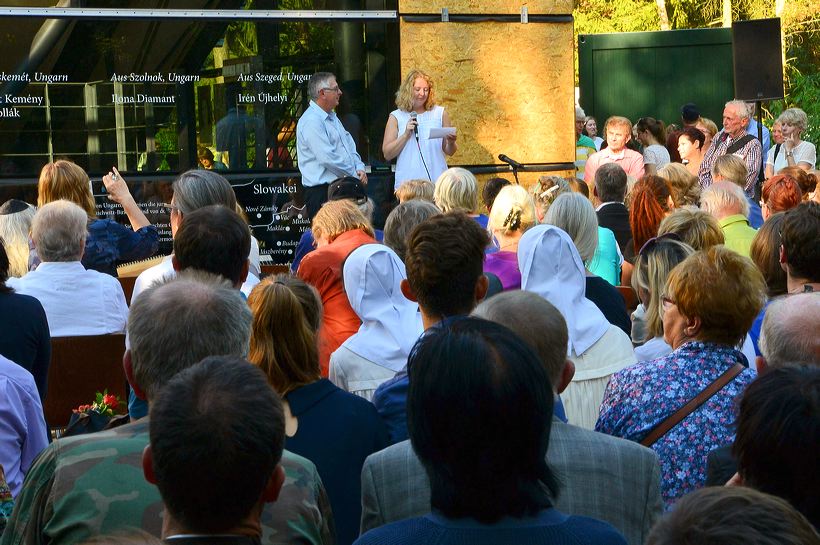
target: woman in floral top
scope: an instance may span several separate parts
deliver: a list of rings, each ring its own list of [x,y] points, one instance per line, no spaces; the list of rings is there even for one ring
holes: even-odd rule
[[[688,257],[671,271],[661,302],[664,338],[674,351],[667,356],[636,364],[613,375],[607,387],[595,430],[640,442],[655,428],[700,393],[735,364],[745,364],[745,358],[736,347],[744,337],[765,300],[765,283],[752,261],[720,245]],[[662,476],[662,492],[667,510],[678,498],[705,484],[707,455],[714,448],[732,442],[734,437],[735,399],[757,375],[752,369],[744,369],[740,374],[650,446],[660,457]]]

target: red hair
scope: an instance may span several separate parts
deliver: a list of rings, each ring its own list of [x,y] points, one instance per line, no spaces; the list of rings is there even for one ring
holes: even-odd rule
[[[647,240],[657,236],[659,226],[669,209],[668,201],[671,195],[669,186],[665,179],[654,175],[646,175],[639,179],[632,190],[629,218],[633,239],[633,245],[636,256]]]
[[[762,200],[768,207],[771,213],[787,211],[801,203],[802,199],[802,191],[797,181],[789,175],[779,174],[771,177],[762,185]]]

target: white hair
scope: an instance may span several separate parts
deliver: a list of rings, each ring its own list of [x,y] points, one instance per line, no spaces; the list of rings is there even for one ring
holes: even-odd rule
[[[88,216],[84,210],[74,203],[66,200],[57,200],[42,206],[36,213],[32,223],[32,237],[35,247],[42,262],[66,262],[79,261],[83,254],[87,233]]]
[[[748,218],[749,214],[749,203],[743,190],[737,185],[728,181],[721,181],[713,184],[704,191],[701,196],[701,209],[711,214],[719,220],[731,215],[737,214],[741,214]]]
[[[725,103],[725,108],[731,107],[735,109],[736,113],[738,114],[741,119],[750,119],[750,114],[748,105],[744,101],[738,100],[732,100]]]
[[[767,307],[761,329],[759,348],[769,367],[783,367],[789,365],[820,365],[820,333],[816,316],[820,315],[820,293],[801,293],[776,299]]]

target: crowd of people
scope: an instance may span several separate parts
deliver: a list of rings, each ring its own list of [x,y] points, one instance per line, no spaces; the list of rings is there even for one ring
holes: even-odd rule
[[[397,204],[380,232],[374,229],[366,175],[351,154],[329,169],[318,160],[316,134],[339,122],[331,112],[340,92],[332,74],[316,74],[308,86],[314,102],[296,132],[312,221],[292,274],[262,275],[257,248],[229,182],[213,170],[188,171],[177,178],[169,207],[174,253],[141,275],[128,305],[112,267],[119,261],[150,256],[156,251],[157,229],[134,210],[133,199],[116,168],[103,179],[111,199],[123,205],[133,230],[96,218],[85,171],[66,160],[42,168],[37,209],[19,201],[3,204],[0,215],[30,224],[0,246],[0,518],[8,519],[0,544],[67,543],[308,543],[322,544],[503,543],[689,544],[702,543],[820,543],[820,474],[816,470],[820,431],[820,213],[812,145],[799,138],[807,120],[797,108],[784,111],[772,150],[746,132],[751,116],[744,102],[727,102],[720,133],[689,104],[682,109],[683,128],[674,137],[657,118],[640,118],[634,129],[622,116],[608,119],[599,138],[596,122],[577,111],[576,133],[593,146],[575,177],[543,176],[529,188],[497,177],[480,186],[472,172],[443,162],[456,148],[454,132],[429,143],[430,129],[450,127],[448,115],[433,101],[432,79],[414,70],[404,81],[385,133],[384,156],[410,159],[408,149],[425,149],[444,164],[403,164],[413,178],[397,182]],[[128,423],[119,420],[106,431],[52,440],[41,408],[49,390],[62,386],[47,383],[51,336],[128,333],[123,367],[132,391]],[[765,161],[771,168],[753,221],[753,194]],[[347,146],[342,132],[326,146]]]

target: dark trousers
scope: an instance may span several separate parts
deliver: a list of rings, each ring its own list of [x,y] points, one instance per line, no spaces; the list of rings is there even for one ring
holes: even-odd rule
[[[314,217],[320,208],[328,199],[328,194],[329,184],[326,183],[310,187],[304,187],[304,197],[308,216],[311,221]]]

